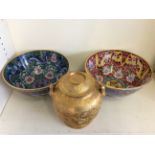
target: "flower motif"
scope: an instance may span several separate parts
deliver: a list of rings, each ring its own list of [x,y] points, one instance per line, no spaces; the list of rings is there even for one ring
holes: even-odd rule
[[[52,54],[51,59],[52,62],[56,62],[57,61],[57,57],[56,54]]]
[[[45,74],[46,79],[50,80],[54,78],[54,73],[52,71],[48,71],[47,74]]]
[[[94,68],[94,64],[92,60],[89,60],[88,65],[90,69],[93,69]]]
[[[123,78],[123,74],[121,69],[120,69],[114,73],[114,77],[118,79],[119,79]]]
[[[97,81],[102,82],[103,82],[103,76],[101,75],[97,75],[95,76],[97,80]]]
[[[104,58],[105,62],[106,62],[110,61],[108,60],[111,59],[111,54],[109,53],[105,53]]]
[[[25,81],[28,85],[29,84],[33,83],[35,79],[33,79],[35,78],[31,76],[27,76],[25,77]]]
[[[127,81],[131,83],[133,82],[135,78],[135,74],[131,73],[132,74],[129,74],[126,78]]]
[[[20,87],[20,83],[18,82],[16,82],[15,85],[16,87]]]
[[[102,71],[103,71],[103,74],[106,75],[110,74],[111,72],[111,67],[109,66],[105,66]]]
[[[43,73],[43,71],[41,67],[40,66],[36,66],[34,69],[34,73],[37,75],[39,75]]]

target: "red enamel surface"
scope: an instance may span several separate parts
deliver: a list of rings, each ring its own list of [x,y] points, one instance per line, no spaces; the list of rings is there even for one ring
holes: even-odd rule
[[[140,86],[144,84],[149,80],[150,80],[152,73],[150,68],[147,62],[142,58],[134,54],[128,52],[117,50],[108,50],[106,51],[102,51],[95,54],[91,56],[87,59],[86,66],[87,70],[98,80],[99,80],[108,86],[120,88],[131,88]]]

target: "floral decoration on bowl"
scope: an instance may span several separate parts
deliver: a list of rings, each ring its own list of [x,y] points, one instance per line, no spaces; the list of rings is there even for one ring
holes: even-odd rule
[[[98,81],[106,86],[106,91],[107,95],[121,95],[130,94],[138,90],[139,89],[150,80],[152,75],[152,71],[148,63],[141,57],[135,54],[126,51],[118,50],[108,50],[104,51],[101,51],[96,53],[92,55],[86,60],[85,67],[86,72],[90,74]]]
[[[36,96],[40,95],[44,95],[48,93],[49,89],[49,85],[52,84],[56,83],[57,80],[67,72],[69,68],[69,64],[67,59],[62,55],[61,54],[54,51],[46,50],[39,50],[35,51],[31,51],[20,55],[14,58],[10,61],[6,65],[3,70],[3,78],[7,85],[11,86],[10,87],[22,92],[24,92],[31,95],[36,95]]]

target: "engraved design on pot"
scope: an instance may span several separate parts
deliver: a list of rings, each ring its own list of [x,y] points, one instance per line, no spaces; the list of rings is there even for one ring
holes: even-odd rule
[[[51,85],[50,89],[50,93],[53,103],[54,108],[58,115],[63,121],[64,123],[73,128],[82,128],[88,125],[96,116],[100,108],[102,98],[105,94],[105,90],[104,86],[103,86],[97,82],[90,76],[86,73],[82,72],[71,72],[61,77],[59,81],[54,85]]]

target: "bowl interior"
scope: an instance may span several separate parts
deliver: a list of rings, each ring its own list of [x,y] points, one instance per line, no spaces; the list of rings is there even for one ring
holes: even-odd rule
[[[131,88],[138,87],[144,84],[151,79],[152,72],[147,62],[142,58],[134,54],[125,51],[115,50],[106,50],[108,51],[103,51],[96,53],[88,58],[86,62],[86,71],[88,71],[92,76],[96,78],[96,80],[101,82],[107,86],[107,87],[116,88]]]
[[[52,51],[45,50],[41,50],[39,51],[34,51],[26,53],[15,58],[7,64],[5,68],[4,69],[4,77],[7,82],[11,85],[18,88],[27,89],[33,89],[45,87],[49,85],[50,83],[54,83],[64,74],[68,71],[69,65],[67,59],[62,55],[56,52]]]

